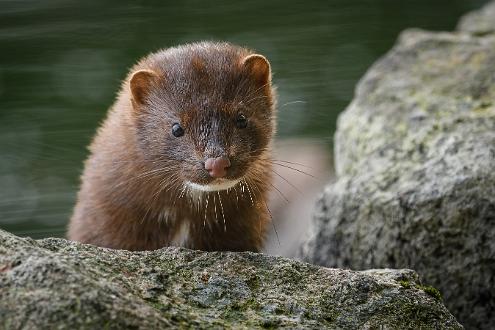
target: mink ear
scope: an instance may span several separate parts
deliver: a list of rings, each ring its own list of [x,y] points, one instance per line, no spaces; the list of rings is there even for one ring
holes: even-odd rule
[[[133,73],[130,79],[130,88],[132,95],[133,101],[139,104],[144,104],[145,100],[149,93],[153,84],[157,81],[159,77],[157,73],[151,70],[140,70]]]
[[[260,86],[264,86],[269,87],[271,80],[271,72],[270,65],[268,61],[264,56],[257,54],[253,54],[245,57],[243,60],[242,64],[247,74]]]

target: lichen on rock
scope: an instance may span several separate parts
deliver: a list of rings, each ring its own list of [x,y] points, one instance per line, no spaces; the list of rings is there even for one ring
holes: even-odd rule
[[[343,328],[458,329],[462,328],[439,300],[427,294],[421,289],[417,274],[410,270],[371,270],[362,272],[324,268],[288,259],[253,253],[203,252],[171,247],[149,252],[135,252],[105,249],[58,239],[33,240],[20,238],[0,230],[0,328],[11,329],[140,329],[183,328],[267,328],[280,327],[303,328]],[[399,281],[408,281],[412,286],[405,289]]]
[[[395,47],[371,68],[357,86],[355,98],[339,118],[335,146],[335,164],[338,180],[327,187],[316,209],[314,220],[300,254],[304,260],[325,266],[358,269],[390,267],[415,269],[425,281],[440,289],[447,306],[465,326],[488,329],[495,327],[495,141],[495,28],[495,1],[483,9],[466,17],[459,26],[461,30],[453,33],[435,33],[414,29],[402,33]]]

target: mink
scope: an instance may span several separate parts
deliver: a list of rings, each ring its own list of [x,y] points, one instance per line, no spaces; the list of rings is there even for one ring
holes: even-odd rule
[[[271,218],[267,203],[272,177],[271,147],[276,125],[276,94],[271,82],[271,68],[267,59],[249,49],[223,42],[199,42],[161,50],[144,57],[129,72],[114,103],[89,147],[90,155],[86,160],[76,204],[68,229],[68,239],[109,248],[132,250],[152,250],[167,246],[176,246],[209,251],[260,251]]]

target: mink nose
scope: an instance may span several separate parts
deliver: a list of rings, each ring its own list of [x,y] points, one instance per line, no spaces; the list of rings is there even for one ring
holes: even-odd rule
[[[221,178],[227,175],[227,168],[231,166],[230,160],[226,157],[224,156],[220,156],[222,157],[212,158],[208,158],[205,162],[205,168],[209,173],[211,177],[216,178]]]

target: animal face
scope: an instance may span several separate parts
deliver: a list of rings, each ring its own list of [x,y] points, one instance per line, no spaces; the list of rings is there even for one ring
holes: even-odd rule
[[[266,152],[269,147],[275,128],[274,98],[271,82],[270,66],[264,56],[253,54],[245,49],[224,43],[202,43],[173,48],[157,56],[152,54],[146,61],[151,67],[135,71],[130,80],[133,107],[132,111],[141,152],[157,171],[162,168],[163,176],[172,175],[179,184],[186,184],[195,190],[212,191],[227,189],[233,186],[249,173],[250,168],[266,166]]]

